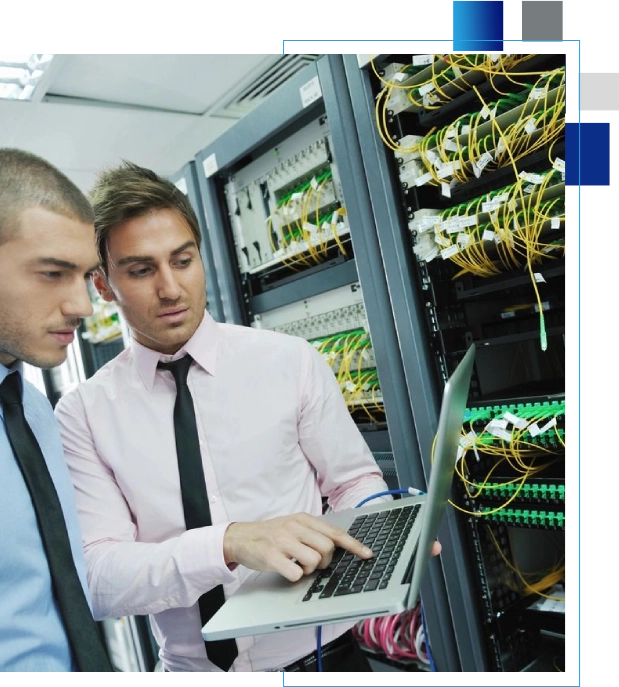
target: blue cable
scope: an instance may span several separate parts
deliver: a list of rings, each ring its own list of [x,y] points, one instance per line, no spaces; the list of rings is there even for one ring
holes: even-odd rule
[[[357,504],[356,508],[360,507],[369,501],[379,497],[387,495],[404,494],[408,494],[410,493],[408,489],[395,489],[393,490],[388,490],[376,493],[372,495],[367,497]]]
[[[369,501],[382,496],[389,495],[403,494],[414,495],[420,495],[425,493],[417,489],[410,488],[406,489],[396,489],[379,492],[365,498],[354,507],[357,509]],[[322,626],[317,626],[317,672],[322,672],[322,658],[321,654],[322,644],[321,638],[322,636]],[[427,639],[426,641],[426,646],[428,646]]]
[[[425,615],[423,605],[420,600],[421,619],[423,635],[426,647],[426,650],[430,664],[431,670],[432,672],[436,672],[436,668],[431,650],[429,639],[428,637],[425,619]]]

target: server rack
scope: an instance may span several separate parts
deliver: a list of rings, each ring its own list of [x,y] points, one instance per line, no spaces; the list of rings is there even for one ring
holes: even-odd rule
[[[368,444],[375,453],[415,455],[414,426],[407,410],[397,349],[394,326],[389,314],[389,300],[356,138],[354,134],[342,62],[340,56],[325,56],[308,66],[196,156],[196,166],[225,321],[285,329],[284,325],[323,316],[330,306],[322,303],[332,297],[334,306],[341,311],[362,302],[374,357],[379,378],[389,382],[381,386],[385,421],[359,423]],[[257,224],[266,225],[276,201],[290,197],[295,183],[326,169],[332,186],[324,206],[327,215],[345,217],[346,228],[328,229],[332,244],[325,247],[325,260],[293,273],[278,270],[277,250],[285,247],[290,251],[279,262],[292,262],[296,256],[282,242],[281,228],[276,245]],[[277,186],[273,180],[289,162],[293,168],[296,155],[311,157],[305,174],[293,172]],[[240,227],[234,227],[237,204],[242,202]],[[303,307],[305,315],[297,318],[295,306]],[[247,213],[249,230],[242,225]],[[340,247],[346,241],[348,256]]]
[[[342,55],[325,55],[303,70],[196,156],[196,167],[225,319],[229,322],[278,328],[313,339],[311,332],[303,328],[313,316],[329,315],[325,299],[341,310],[363,304],[363,324],[370,337],[384,408],[384,421],[364,421],[352,414],[391,486],[420,486],[422,476],[418,427],[410,406],[389,291],[359,140],[357,136]],[[306,249],[316,235],[316,227],[327,224],[324,261],[306,265],[293,274],[279,270],[278,261],[294,262],[286,233],[294,222],[273,219],[296,193],[300,199],[317,194],[326,177],[333,181],[331,201],[315,212],[319,217],[299,241]],[[453,633],[443,626],[436,659],[444,670],[459,670]],[[333,228],[333,212],[345,216],[346,226]],[[441,580],[437,589],[432,582],[428,596],[440,593]],[[321,158],[307,163],[302,160],[315,155]],[[358,321],[348,329],[360,327]],[[306,163],[305,173],[298,171]]]
[[[467,346],[474,341],[479,351],[468,415],[478,432],[508,413],[526,415],[527,407],[559,429],[535,439],[540,426],[523,419],[529,448],[535,443],[538,455],[551,455],[548,468],[520,482],[509,494],[510,471],[497,472],[494,489],[466,490],[464,481],[454,483],[454,507],[441,530],[443,588],[424,601],[428,607],[431,643],[436,643],[436,630],[450,617],[458,653],[449,657],[464,670],[560,670],[563,659],[564,615],[532,602],[514,584],[514,569],[530,570],[555,564],[539,554],[540,548],[560,555],[564,547],[564,361],[564,264],[561,256],[564,246],[564,166],[562,56],[514,56],[512,72],[527,72],[513,83],[505,72],[488,79],[495,56],[479,56],[485,70],[465,72],[451,56],[381,55],[365,65],[355,56],[343,57],[384,262],[410,403],[418,431],[424,472],[429,470],[432,441],[437,423],[437,393]],[[466,226],[482,231],[481,212],[490,231],[501,227],[499,208],[508,203],[522,216],[527,202],[517,205],[507,187],[520,184],[518,200],[536,196],[535,212],[543,208],[543,244],[548,256],[536,262],[541,296],[532,305],[531,280],[514,266],[485,279],[466,271],[460,276],[448,258],[469,248]],[[512,164],[500,166],[497,147],[490,145],[496,120],[504,131],[511,117],[523,125],[520,138],[525,152]],[[488,144],[486,157],[473,160],[462,153],[463,137],[473,125]],[[482,453],[465,477],[478,485],[497,463]],[[503,367],[518,357],[525,369],[518,380]],[[455,159],[465,163],[468,173],[453,183]],[[476,197],[480,214],[471,226],[470,211],[462,212]],[[497,430],[492,439],[503,448],[509,440]],[[526,145],[546,135],[543,146],[529,151]],[[436,152],[439,134],[443,156],[432,159],[426,151]],[[380,93],[388,82],[396,85],[390,94]],[[491,241],[492,235],[480,233],[475,241]],[[378,121],[391,135],[381,139]],[[431,178],[437,182],[434,188],[426,187]],[[382,111],[376,102],[386,97]],[[548,350],[540,354],[540,339]],[[512,497],[515,509],[504,505]],[[492,243],[481,243],[490,252]],[[427,584],[436,584],[437,574]]]

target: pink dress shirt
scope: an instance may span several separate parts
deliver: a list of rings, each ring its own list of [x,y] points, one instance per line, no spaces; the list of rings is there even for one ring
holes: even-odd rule
[[[250,572],[241,565],[231,572],[223,561],[222,543],[225,530],[230,522],[262,520],[302,511],[320,515],[323,495],[335,511],[354,506],[367,496],[388,489],[372,455],[347,410],[333,372],[318,352],[302,338],[247,327],[218,323],[206,312],[200,327],[174,359],[188,353],[195,359],[187,381],[193,396],[213,526],[185,531],[172,420],[176,389],[171,375],[156,368],[159,361],[172,359],[135,342],[85,382],[59,400],[56,409],[67,460],[76,490],[95,618],[149,615],[164,666],[171,671],[219,671],[206,657],[197,602],[202,593],[222,582],[226,596],[232,595]],[[280,668],[316,649],[316,631],[312,628],[237,639],[239,651],[233,671],[266,671]],[[324,625],[322,643],[331,642],[351,625]]]

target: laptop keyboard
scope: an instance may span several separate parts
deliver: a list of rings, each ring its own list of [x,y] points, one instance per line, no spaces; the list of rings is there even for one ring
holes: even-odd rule
[[[315,596],[320,599],[383,589],[387,587],[420,507],[419,503],[392,510],[359,515],[348,529],[349,534],[372,549],[374,556],[368,560],[361,559],[341,548],[335,549],[331,563],[328,568],[320,572],[302,600],[307,602]]]

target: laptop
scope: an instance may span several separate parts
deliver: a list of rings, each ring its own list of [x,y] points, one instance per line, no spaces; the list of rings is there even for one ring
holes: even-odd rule
[[[202,628],[204,640],[211,641],[349,621],[356,622],[366,618],[393,615],[411,608],[417,603],[422,580],[449,499],[475,356],[475,348],[472,344],[448,381],[444,389],[427,495],[409,496],[386,503],[381,502],[321,516],[370,546],[375,555],[371,560],[362,560],[338,548],[328,569],[311,574],[296,582],[290,582],[276,572],[254,572]]]

